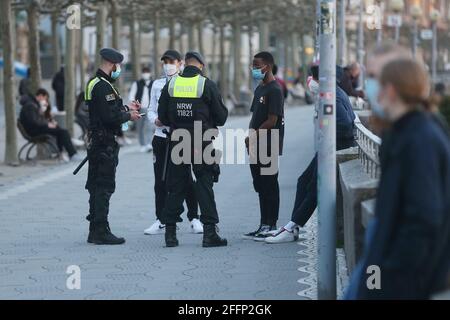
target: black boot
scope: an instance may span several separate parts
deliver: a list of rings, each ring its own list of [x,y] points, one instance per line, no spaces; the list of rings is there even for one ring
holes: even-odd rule
[[[214,225],[204,225],[203,243],[203,247],[216,247],[227,246],[227,240],[223,238],[220,237],[217,233],[216,226]]]
[[[166,247],[175,247],[179,245],[179,243],[176,237],[176,225],[166,225],[165,236]]]
[[[95,226],[93,222],[90,222],[89,227],[89,233],[87,241],[89,243],[93,243],[93,239],[95,231]]]
[[[92,243],[99,245],[119,245],[125,243],[125,239],[117,237],[113,234],[112,234],[108,223],[106,222],[107,223],[102,223],[94,225],[93,235],[92,235],[91,239]]]

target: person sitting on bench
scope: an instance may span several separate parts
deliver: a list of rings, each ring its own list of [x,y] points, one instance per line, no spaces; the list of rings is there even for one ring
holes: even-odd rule
[[[66,150],[71,161],[81,161],[81,157],[77,152],[72,143],[70,135],[68,131],[59,127],[56,121],[55,121],[48,115],[49,103],[49,94],[46,90],[41,88],[36,92],[35,96],[29,94],[22,96],[20,103],[22,107],[19,118],[19,120],[27,133],[32,137],[42,135],[50,135],[55,137],[60,153],[64,149]]]

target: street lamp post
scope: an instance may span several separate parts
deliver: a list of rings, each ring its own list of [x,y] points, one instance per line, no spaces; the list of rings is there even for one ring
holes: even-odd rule
[[[320,57],[319,76],[320,82],[319,123],[318,160],[318,273],[318,299],[336,300],[336,102],[335,97],[336,93],[336,0],[320,0]]]
[[[433,34],[432,45],[432,79],[433,83],[437,83],[437,49],[438,45],[437,40],[437,24],[440,17],[440,12],[436,9],[432,9],[430,13],[430,19],[432,22],[432,30]]]
[[[422,14],[422,11],[420,6],[416,4],[417,5],[412,6],[410,14],[413,19],[413,30],[412,49],[413,56],[415,59],[417,54],[418,40],[418,22]]]
[[[390,4],[390,7],[397,17],[395,23],[395,42],[398,43],[400,38],[401,17],[401,13],[404,9],[404,0],[392,0]]]
[[[340,0],[339,5],[339,30],[338,55],[338,64],[342,66],[344,66],[346,62],[346,51],[347,43],[346,30],[346,0]]]

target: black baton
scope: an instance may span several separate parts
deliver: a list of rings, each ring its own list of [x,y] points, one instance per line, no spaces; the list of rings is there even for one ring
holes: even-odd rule
[[[167,138],[167,141],[165,153],[164,167],[163,170],[162,181],[164,182],[166,181],[168,168],[169,162],[170,144],[170,138],[171,140],[170,132],[167,131],[167,129],[163,129],[162,133],[166,134]]]
[[[74,175],[76,175],[78,173],[88,160],[88,156],[87,155],[74,171],[73,174]]]

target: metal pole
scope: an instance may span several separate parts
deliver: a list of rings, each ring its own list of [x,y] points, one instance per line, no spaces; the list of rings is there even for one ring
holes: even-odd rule
[[[321,10],[321,4],[320,0],[317,0],[316,11],[316,28],[315,49],[314,53],[315,52],[313,60],[314,64],[315,64],[319,63],[320,57],[320,32]],[[316,152],[318,152],[318,133],[319,135],[318,122],[319,102],[318,97],[315,97],[315,106],[314,104],[315,110],[313,119],[314,127],[314,147]]]
[[[432,50],[432,79],[433,83],[436,83],[437,81],[437,23],[438,22],[434,21],[432,27],[433,31]]]
[[[339,13],[339,38],[338,47],[338,64],[342,66],[346,65],[346,48],[347,44],[346,29],[346,0],[340,0]]]
[[[320,52],[319,47],[320,49],[320,43],[319,39],[320,35],[320,19],[321,15],[320,4],[320,0],[317,0],[316,11],[316,29],[315,48],[315,55],[313,59],[313,62],[316,63],[319,61],[320,57]]]
[[[336,105],[335,101],[336,81],[336,0],[321,0],[321,23],[320,46],[320,63],[319,72],[320,84],[319,131],[318,170],[318,298],[322,300],[326,299],[331,300],[336,298]]]

